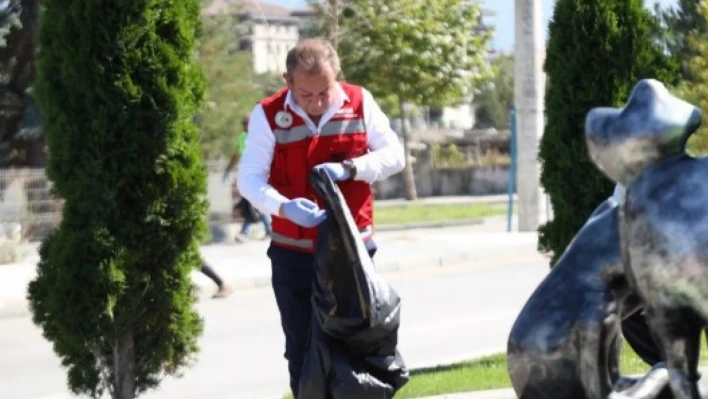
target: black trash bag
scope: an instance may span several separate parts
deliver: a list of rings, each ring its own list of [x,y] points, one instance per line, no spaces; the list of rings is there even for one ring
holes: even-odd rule
[[[390,399],[409,379],[409,373],[397,348],[401,303],[400,297],[376,271],[351,214],[339,189],[325,171],[315,169],[310,175],[310,181],[316,192],[323,199],[328,218],[320,225],[315,250],[315,266],[316,280],[314,284],[312,301],[313,315],[310,343],[301,374],[299,399]]]

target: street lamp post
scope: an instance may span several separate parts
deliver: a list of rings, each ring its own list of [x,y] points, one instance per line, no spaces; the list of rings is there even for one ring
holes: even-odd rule
[[[538,160],[538,144],[544,130],[544,106],[543,99],[545,83],[545,75],[542,68],[545,56],[544,30],[542,29],[541,0],[515,0],[515,45],[514,98],[516,117],[518,165],[517,169],[518,231],[536,231],[540,223],[541,215],[545,213],[545,197],[539,184],[540,168]]]

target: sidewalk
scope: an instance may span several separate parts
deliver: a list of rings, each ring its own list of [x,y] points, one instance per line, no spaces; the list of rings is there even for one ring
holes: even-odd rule
[[[507,194],[498,194],[500,195],[466,196],[447,196],[425,197],[412,201],[401,199],[374,200],[374,204],[376,208],[384,208],[407,207],[413,205],[423,205],[440,206],[449,205],[472,204],[507,205],[509,198]],[[217,222],[232,221],[233,219],[231,212],[217,212],[211,212],[211,218],[213,222]],[[513,195],[514,205],[518,205],[516,193]],[[466,221],[458,221],[463,223]]]
[[[479,204],[496,205],[508,205],[508,195],[502,195],[470,196],[449,196],[427,197],[421,198],[414,201],[409,201],[401,199],[375,200],[375,208],[403,208],[411,206],[434,206],[457,205]],[[479,224],[485,220],[482,218],[473,218],[471,219],[462,219],[435,221],[418,222],[393,225],[377,225],[377,232],[402,230],[422,228],[433,228],[459,226],[465,226]],[[216,240],[221,241],[227,236],[232,236],[239,231],[242,221],[238,220],[236,224],[230,215],[220,214],[213,214],[211,224],[212,232]],[[506,225],[500,227],[500,231],[506,231]],[[516,205],[516,195],[514,195],[514,205]],[[259,228],[260,224],[256,223],[254,227]],[[516,220],[516,214],[513,219]]]
[[[500,389],[480,391],[463,393],[447,394],[435,396],[425,397],[419,399],[517,399],[517,396],[512,388],[507,388],[505,389]]]
[[[500,195],[468,196],[446,196],[428,197],[420,198],[414,201],[408,201],[404,199],[375,200],[375,207],[403,207],[416,204],[417,205],[444,205],[467,204],[475,204],[479,203],[494,204],[508,204],[508,194],[502,194]],[[517,203],[516,198],[516,194],[514,194],[514,204]]]
[[[428,269],[448,266],[478,268],[505,264],[543,262],[546,258],[537,252],[537,234],[533,232],[505,232],[505,217],[493,217],[475,225],[457,227],[378,232],[375,237],[379,249],[374,260],[378,270],[385,274],[421,271]],[[201,248],[202,255],[224,280],[235,288],[268,286],[270,282],[270,262],[265,254],[270,241],[251,241],[244,244],[218,244],[206,245]],[[37,275],[35,266],[39,259],[37,252],[38,244],[29,244],[24,248],[25,256],[20,263],[0,265],[0,312],[9,308],[26,307],[25,293],[27,284]],[[208,293],[215,291],[215,284],[197,270],[191,273],[196,284]]]
[[[513,388],[505,388],[503,389],[498,389],[479,391],[470,392],[439,395],[419,398],[420,399],[517,399],[516,393],[514,392]],[[708,390],[705,383],[702,383],[700,389],[702,398],[708,398]],[[703,375],[708,374],[708,366],[699,367],[699,372]],[[649,370],[649,366],[647,366],[647,371]]]

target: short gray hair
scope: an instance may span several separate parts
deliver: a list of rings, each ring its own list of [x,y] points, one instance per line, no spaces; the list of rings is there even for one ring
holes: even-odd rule
[[[335,75],[339,74],[341,66],[339,57],[336,51],[329,41],[320,38],[304,39],[288,52],[286,59],[286,73],[291,76],[294,71],[297,67],[302,67],[307,74],[318,74],[322,73],[325,65],[329,65],[332,69]]]

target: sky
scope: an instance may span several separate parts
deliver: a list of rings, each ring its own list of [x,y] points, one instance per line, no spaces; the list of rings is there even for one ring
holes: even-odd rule
[[[498,51],[509,52],[513,49],[514,37],[514,6],[515,0],[482,0],[483,6],[495,12],[495,16],[488,18],[488,22],[495,27],[495,36],[492,43],[492,47]],[[306,8],[307,0],[262,0],[260,1],[279,5],[290,8]],[[541,0],[542,4],[542,17],[544,21],[544,26],[547,26],[549,20],[552,15],[554,0]],[[645,5],[649,8],[653,8],[653,3],[658,3],[663,7],[672,6],[676,4],[676,0],[644,0]]]

